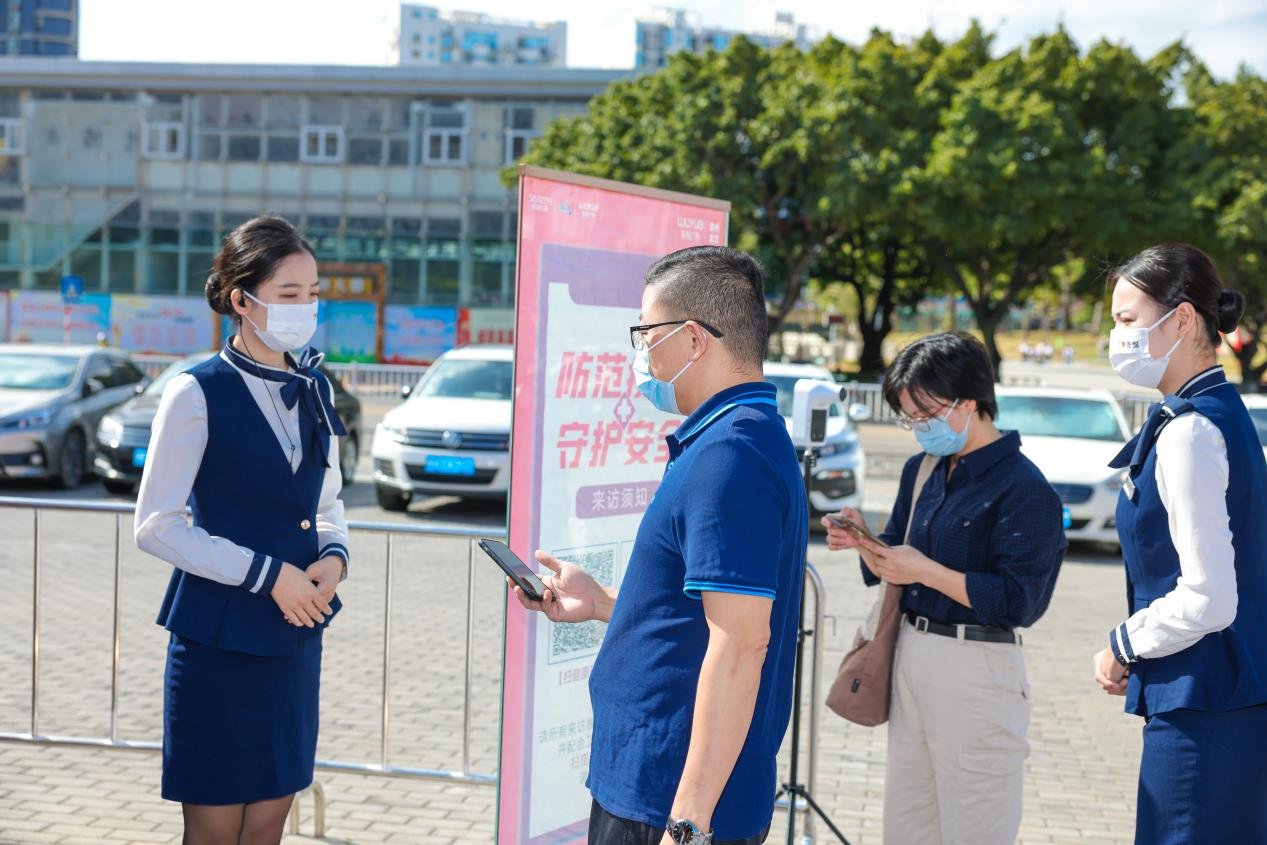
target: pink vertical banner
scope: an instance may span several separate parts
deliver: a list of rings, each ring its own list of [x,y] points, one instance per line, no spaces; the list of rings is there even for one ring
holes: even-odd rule
[[[634,387],[629,326],[638,324],[644,273],[660,256],[690,246],[726,244],[729,203],[525,166],[521,167],[516,308],[514,327],[515,377],[510,506],[510,547],[532,566],[532,552],[540,547],[584,568],[602,584],[619,586],[642,515],[655,492],[668,457],[664,439],[680,421],[653,408]],[[552,845],[585,842],[590,799],[586,785],[592,720],[587,681],[604,633],[603,624],[558,625],[507,602],[497,836],[498,845]]]

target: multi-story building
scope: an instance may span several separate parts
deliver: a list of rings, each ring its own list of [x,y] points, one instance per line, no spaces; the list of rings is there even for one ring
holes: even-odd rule
[[[19,56],[72,57],[78,56],[78,0],[0,0],[0,55]]]
[[[386,264],[389,302],[453,306],[508,306],[513,296],[516,195],[502,175],[553,118],[582,113],[588,100],[624,73],[614,71],[492,67],[488,68],[245,66],[82,62],[19,58],[0,60],[0,288],[57,291],[62,275],[81,275],[89,292],[199,295],[224,232],[264,210],[288,216],[302,228],[322,260]]]
[[[467,12],[442,13],[435,7],[402,3],[399,36],[399,64],[404,65],[441,66],[449,65],[562,67],[566,65],[566,22],[536,23],[498,19],[484,14]]]
[[[735,37],[741,34],[761,47],[775,47],[790,41],[803,51],[812,45],[813,39],[806,24],[797,24],[792,14],[783,12],[777,13],[774,28],[763,32],[744,32],[720,27],[702,26],[695,14],[681,9],[671,9],[661,18],[637,20],[636,28],[636,51],[635,66],[638,70],[663,68],[674,52],[685,51],[701,54],[711,49],[720,51],[725,49]]]

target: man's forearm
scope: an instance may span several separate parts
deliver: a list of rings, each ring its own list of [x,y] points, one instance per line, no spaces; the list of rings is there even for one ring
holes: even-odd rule
[[[687,818],[704,830],[711,830],[713,812],[733,769],[748,735],[759,689],[766,650],[766,642],[740,642],[713,635],[702,663],[698,685],[688,754],[671,812],[674,818]]]

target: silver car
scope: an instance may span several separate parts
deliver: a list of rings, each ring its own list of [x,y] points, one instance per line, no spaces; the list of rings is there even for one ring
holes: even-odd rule
[[[133,397],[146,382],[143,372],[121,351],[92,346],[0,344],[0,479],[34,478],[51,480],[63,489],[77,487],[91,468],[90,455],[99,421],[108,411]]]

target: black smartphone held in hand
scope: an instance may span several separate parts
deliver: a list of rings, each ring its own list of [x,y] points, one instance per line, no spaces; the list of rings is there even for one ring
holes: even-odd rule
[[[826,516],[833,524],[858,538],[864,538],[883,548],[889,548],[889,546],[878,538],[866,527],[838,513],[831,513]]]
[[[538,601],[543,600],[546,588],[538,576],[512,551],[504,543],[494,540],[482,539],[478,541],[480,547],[531,600]]]

